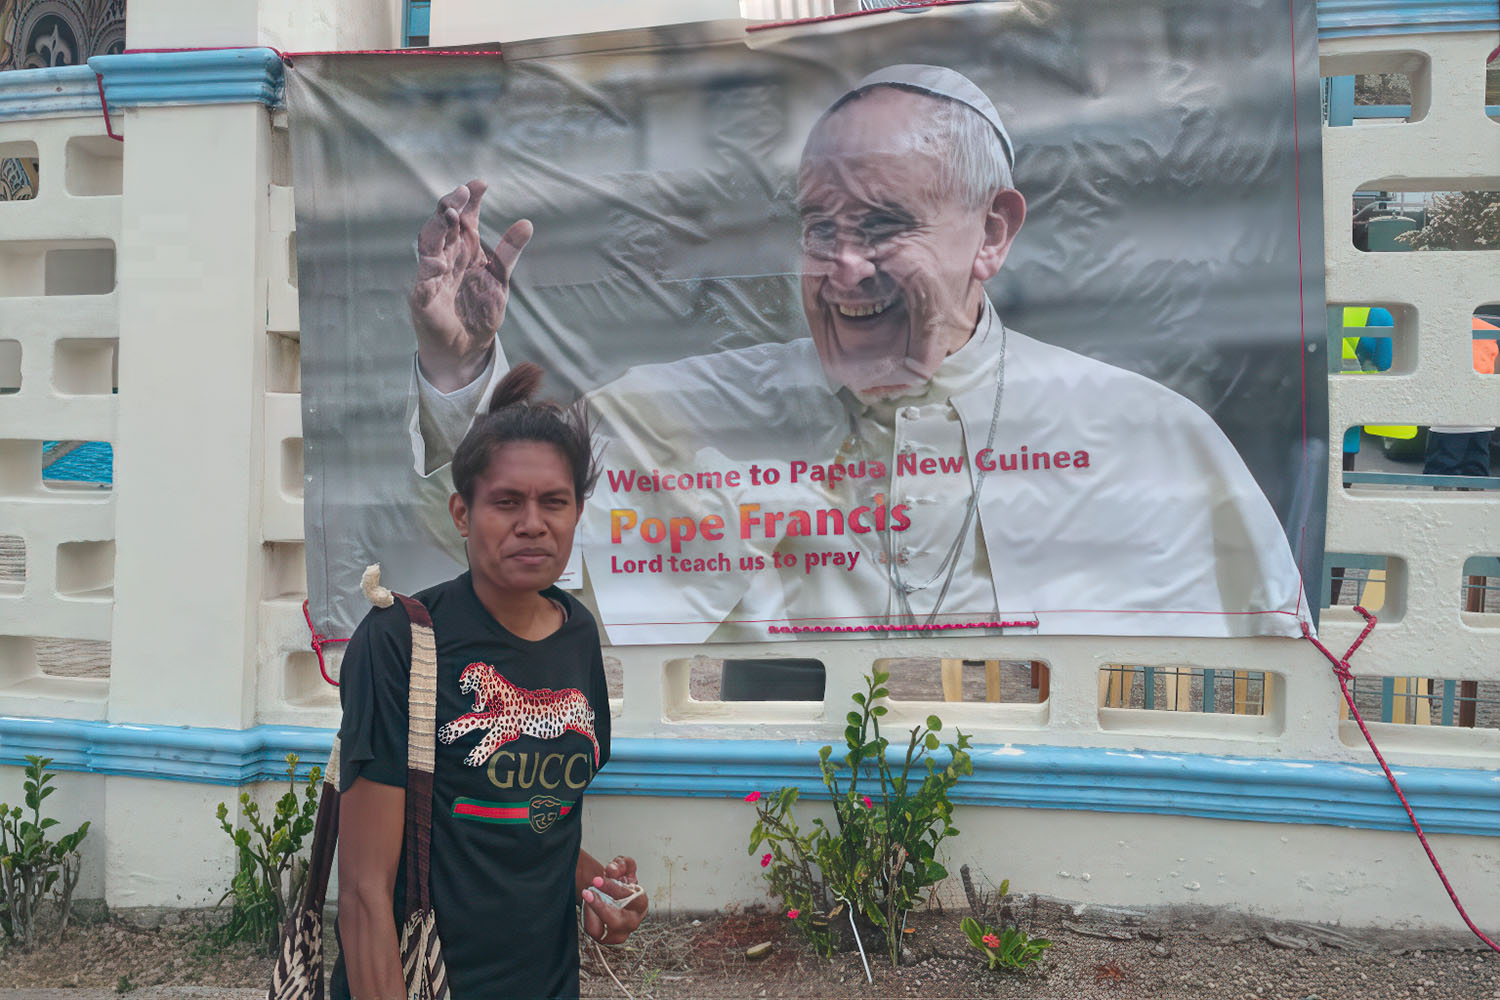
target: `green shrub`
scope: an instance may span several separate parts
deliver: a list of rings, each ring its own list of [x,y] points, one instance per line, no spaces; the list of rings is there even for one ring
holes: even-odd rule
[[[46,832],[60,822],[56,819],[42,816],[41,803],[55,791],[55,773],[46,770],[53,760],[28,754],[23,785],[24,807],[0,803],[0,926],[8,938],[27,951],[37,942],[36,916],[41,903],[51,894],[56,900],[60,910],[59,939],[66,928],[70,914],[72,894],[79,877],[82,862],[76,847],[85,838],[90,824],[86,821],[76,830],[52,842]]]
[[[243,940],[268,953],[276,948],[282,923],[290,906],[299,899],[309,866],[302,853],[303,841],[314,829],[322,771],[315,765],[311,770],[299,802],[296,774],[297,754],[286,755],[288,790],[277,801],[268,822],[262,821],[259,807],[246,792],[239,795],[240,809],[249,827],[230,825],[227,804],[220,802],[216,814],[222,829],[231,837],[236,849],[237,867],[229,888],[219,902],[233,900],[228,920],[210,932],[211,943],[221,948]]]
[[[999,930],[981,924],[972,917],[966,915],[961,922],[962,929],[972,945],[984,954],[990,970],[1001,968],[1019,972],[1040,959],[1043,951],[1052,946],[1052,942],[1045,938],[1031,937],[1016,927],[1009,927]]]
[[[820,778],[832,797],[835,828],[816,817],[809,832],[802,832],[793,813],[799,790],[790,786],[767,798],[754,791],[746,798],[757,804],[757,819],[749,839],[752,856],[765,844],[768,850],[761,860],[770,890],[784,901],[788,916],[825,957],[834,949],[834,920],[848,920],[850,915],[882,931],[893,965],[899,963],[901,930],[906,914],[918,900],[921,891],[948,876],[935,857],[939,843],[960,832],[952,826],[949,793],[962,775],[972,774],[968,736],[957,731],[955,743],[943,744],[939,738],[943,723],[935,715],[911,730],[904,756],[894,768],[887,756],[889,741],[881,735],[879,720],[886,712],[888,673],[877,671],[866,678],[866,689],[851,696],[858,709],[846,715],[846,753],[836,760],[830,745],[819,751]],[[941,765],[930,754],[946,745],[948,761]]]

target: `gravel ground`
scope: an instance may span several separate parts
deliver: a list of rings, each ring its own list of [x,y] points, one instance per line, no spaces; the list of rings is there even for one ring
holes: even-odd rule
[[[1413,1000],[1492,1000],[1500,997],[1500,958],[1471,937],[1347,931],[1320,926],[1266,922],[1209,911],[1146,914],[1092,907],[1081,912],[1054,902],[1019,900],[1014,911],[1021,927],[1055,942],[1041,963],[1022,973],[989,972],[958,930],[959,911],[913,913],[903,966],[894,969],[883,955],[870,955],[871,984],[856,952],[817,958],[779,913],[760,910],[649,920],[626,948],[582,950],[582,997],[669,1000],[708,998],[931,998],[1005,997],[1020,1000],[1146,1000]],[[270,961],[243,951],[220,955],[202,948],[202,930],[184,925],[142,930],[115,919],[70,928],[65,943],[28,954],[0,950],[0,992],[0,1000],[103,1000],[124,995],[152,1000],[182,997],[262,997]],[[770,941],[771,955],[757,962],[745,957],[748,946]]]
[[[825,998],[888,997],[1002,997],[1032,1000],[1127,998],[1284,1000],[1394,1000],[1419,997],[1437,1000],[1484,1000],[1500,996],[1500,955],[1474,950],[1474,938],[1416,939],[1394,935],[1352,935],[1334,929],[1300,925],[1275,925],[1209,912],[1171,917],[1095,910],[1077,914],[1064,905],[1043,903],[1019,909],[1022,926],[1055,942],[1042,963],[1023,973],[990,972],[958,931],[958,912],[915,914],[906,961],[899,970],[872,954],[868,983],[857,953],[820,960],[772,913],[731,914],[698,924],[672,925],[657,933],[688,937],[691,960],[677,963],[673,951],[643,939],[638,954],[624,948],[609,954],[610,977],[594,955],[585,954],[584,997],[649,996],[656,999],[750,997]],[[761,963],[747,961],[742,949],[754,939],[774,941],[775,952]]]

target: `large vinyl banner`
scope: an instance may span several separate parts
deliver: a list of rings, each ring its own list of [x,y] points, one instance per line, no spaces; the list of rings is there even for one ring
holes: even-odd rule
[[[615,644],[921,635],[932,629],[1118,635],[1299,636],[1320,571],[1327,447],[1317,51],[1313,0],[1053,0],[893,11],[752,32],[724,23],[546,40],[487,54],[297,56],[289,72],[300,280],[309,596],[319,630],[347,636],[363,612],[359,570],[380,561],[390,586],[410,593],[461,571],[466,553],[448,512],[451,455],[504,372],[526,360],[547,370],[544,394],[565,403],[584,396],[596,418],[604,473],[578,527],[579,563],[569,578]]]

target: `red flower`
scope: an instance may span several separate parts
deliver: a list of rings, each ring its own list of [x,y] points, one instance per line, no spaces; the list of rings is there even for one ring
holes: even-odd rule
[[[990,933],[983,936],[981,940],[986,945],[991,948],[999,948],[1000,944],[1000,939],[994,933]]]
[[[800,910],[794,908],[787,911],[787,918],[793,920],[797,919],[800,913]]]
[[[748,802],[753,803],[757,801],[761,798],[761,792],[757,790],[750,793],[745,797],[745,801]]]
[[[864,806],[868,809],[873,809],[873,802],[869,796],[864,796],[863,799]]]
[[[772,853],[767,853],[762,856],[760,863],[762,868],[769,866],[772,860]]]

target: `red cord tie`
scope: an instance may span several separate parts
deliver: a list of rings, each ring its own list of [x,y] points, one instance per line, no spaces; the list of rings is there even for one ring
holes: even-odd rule
[[[1373,630],[1379,620],[1362,606],[1355,606],[1354,610],[1366,619],[1366,625],[1359,635],[1344,653],[1343,657],[1338,657],[1312,634],[1308,623],[1304,621],[1301,625],[1303,636],[1309,641],[1330,661],[1335,675],[1339,680],[1342,688],[1354,680],[1349,660]],[[1349,705],[1353,709],[1352,698]],[[1347,699],[1348,693],[1346,689],[1345,694]]]
[[[102,75],[96,72],[96,81],[100,99],[101,109],[106,129],[107,136],[111,139],[122,142],[124,141],[124,136],[114,131],[112,124]]]
[[[841,626],[827,625],[817,625],[769,626],[768,631],[772,634],[817,633],[899,632],[928,631],[959,629],[999,629],[1021,627],[1035,627],[1040,623],[1036,620],[1015,621],[948,622],[904,625],[879,623]]]
[[[311,635],[310,643],[312,649],[316,655],[321,675],[326,682],[335,687],[339,687],[339,682],[331,677],[326,668],[323,652],[323,646],[331,644],[346,643],[350,640],[327,637],[318,632],[311,619],[309,609],[309,602],[305,599],[302,603],[302,610]]]
[[[1371,633],[1377,622],[1377,618],[1360,605],[1353,609],[1366,619],[1366,626],[1342,656],[1338,657],[1315,637],[1306,622],[1301,625],[1303,634],[1330,662],[1349,710],[1402,806],[1432,866],[1464,923],[1479,939],[1493,950],[1500,952],[1500,946],[1477,927],[1467,913],[1446,876],[1394,774],[1379,750],[1356,705],[1349,685],[1353,678],[1348,660]]]

